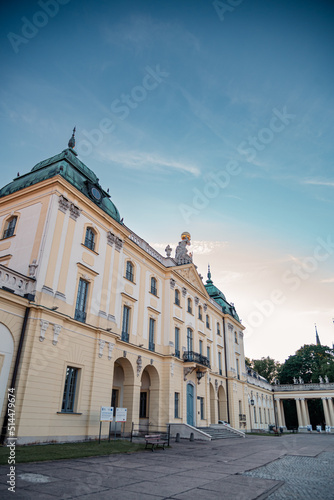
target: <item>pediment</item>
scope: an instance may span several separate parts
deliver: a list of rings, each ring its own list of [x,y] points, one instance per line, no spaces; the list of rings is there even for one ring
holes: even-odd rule
[[[205,287],[194,265],[193,264],[189,264],[189,265],[180,266],[176,269],[175,270],[176,274],[178,274],[185,280],[195,287],[198,291],[207,295],[207,292]]]

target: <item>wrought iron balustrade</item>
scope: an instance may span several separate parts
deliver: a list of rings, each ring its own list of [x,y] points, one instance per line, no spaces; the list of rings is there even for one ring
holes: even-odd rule
[[[206,357],[199,353],[192,351],[185,351],[183,355],[183,360],[186,362],[194,362],[210,368],[210,360]]]
[[[154,352],[155,350],[155,344],[153,342],[149,342],[149,350]]]
[[[78,310],[75,310],[75,314],[74,319],[81,322],[85,323],[86,319],[86,312]]]
[[[129,333],[128,333],[124,331],[122,331],[121,340],[127,342],[129,342]]]

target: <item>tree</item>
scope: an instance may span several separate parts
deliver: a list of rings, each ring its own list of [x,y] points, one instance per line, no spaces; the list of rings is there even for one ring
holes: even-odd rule
[[[250,367],[256,371],[259,375],[265,378],[269,383],[273,383],[278,374],[278,370],[281,364],[268,356],[257,360],[251,360]]]
[[[298,350],[292,355],[282,364],[278,374],[279,379],[281,384],[286,384],[293,383],[293,379],[301,377],[305,383],[319,383],[319,377],[325,378],[326,375],[330,381],[334,381],[334,351],[327,346],[315,345],[305,345]]]

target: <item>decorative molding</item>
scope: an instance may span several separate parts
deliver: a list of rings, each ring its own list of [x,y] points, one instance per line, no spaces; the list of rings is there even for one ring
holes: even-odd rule
[[[204,303],[203,308],[204,312],[206,312],[208,307],[206,303]]]
[[[115,249],[119,252],[120,252],[123,246],[123,240],[117,237],[116,236],[115,245]]]
[[[45,285],[44,286],[43,284],[41,292],[42,290],[42,292],[53,296],[54,294],[53,290],[52,288]]]
[[[62,195],[61,195],[58,200],[58,208],[61,212],[66,213],[70,205],[70,203],[67,198],[66,198]]]
[[[136,363],[137,363],[137,376],[138,378],[140,374],[142,369],[142,356],[140,355],[138,355]]]
[[[55,298],[58,299],[62,300],[66,302],[66,297],[64,293],[57,291],[55,293]]]
[[[173,289],[175,288],[176,282],[173,278],[170,278],[170,288]]]
[[[233,325],[231,323],[227,323],[229,324],[227,325],[229,330],[233,331]]]
[[[39,342],[43,342],[45,338],[46,331],[49,325],[49,322],[45,320],[40,320],[40,327],[41,327],[39,340],[41,341]]]
[[[72,203],[71,203],[69,208],[70,212],[70,218],[72,218],[75,222],[79,217],[80,215],[82,210],[78,207]]]
[[[194,298],[194,302],[197,307],[199,303],[199,298],[197,296]]]
[[[115,242],[116,238],[116,236],[112,233],[109,231],[107,234],[107,244],[111,246],[113,246]]]
[[[57,345],[58,341],[58,337],[62,328],[62,326],[57,324],[54,324],[53,327],[53,339],[52,343],[53,345]]]
[[[104,346],[105,346],[105,340],[100,339],[99,342],[99,358],[102,358]]]
[[[182,287],[182,296],[185,297],[187,293],[187,291],[186,287]]]
[[[109,342],[108,345],[109,343],[108,348],[108,360],[111,360],[112,358],[112,356],[114,345],[113,343]]]
[[[36,274],[37,266],[38,268],[37,260],[35,259],[33,259],[32,263],[28,265],[29,269],[29,277],[34,278],[35,278]]]
[[[188,368],[184,368],[184,381],[188,380],[187,379],[188,374],[190,374],[194,369],[195,368],[186,367]]]

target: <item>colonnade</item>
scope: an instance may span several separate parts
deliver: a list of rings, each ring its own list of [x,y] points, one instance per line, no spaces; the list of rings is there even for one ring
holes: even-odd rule
[[[287,399],[294,399],[296,403],[296,408],[299,428],[305,428],[309,425],[311,425],[310,420],[309,412],[307,403],[307,399],[321,399],[312,394],[312,397],[297,397],[293,398],[289,397],[279,397],[275,396],[276,407],[277,413],[277,423],[279,427],[286,427],[284,411],[283,401]],[[334,429],[334,406],[332,397],[327,397],[321,396],[323,407],[326,425]]]

